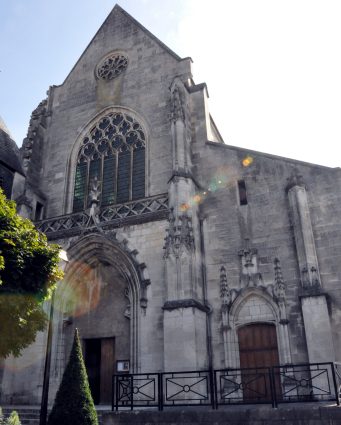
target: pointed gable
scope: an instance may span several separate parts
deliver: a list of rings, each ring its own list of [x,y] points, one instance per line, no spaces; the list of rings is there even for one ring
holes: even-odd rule
[[[143,37],[146,45],[150,48],[157,47],[177,61],[181,61],[188,58],[181,58],[128,13],[117,4],[116,4],[86,48],[66,78],[65,83],[68,79],[83,61],[88,61],[87,56],[94,47],[99,51],[102,46],[107,52],[111,51],[125,49],[129,49],[133,46],[135,38]],[[127,43],[122,43],[122,39],[126,42]],[[101,55],[104,56],[105,52]]]

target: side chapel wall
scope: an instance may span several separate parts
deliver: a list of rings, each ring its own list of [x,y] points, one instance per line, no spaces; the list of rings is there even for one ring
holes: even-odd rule
[[[246,241],[257,251],[258,269],[265,284],[273,282],[273,262],[276,257],[280,258],[286,289],[286,304],[292,361],[296,363],[308,361],[303,319],[299,299],[301,284],[288,198],[286,191],[288,180],[292,175],[300,175],[307,186],[308,202],[320,271],[323,290],[327,293],[328,305],[335,353],[340,353],[340,339],[339,330],[341,322],[339,284],[341,277],[339,266],[341,259],[341,190],[341,170],[313,165],[222,145],[195,141],[193,145],[193,162],[195,175],[203,189],[212,188],[206,199],[200,206],[201,214],[204,220],[204,231],[208,300],[213,308],[211,322],[214,359],[214,367],[221,367],[224,363],[223,345],[219,287],[219,273],[221,265],[226,267],[227,278],[232,288],[240,289],[241,273],[241,262],[238,253],[245,245]],[[248,205],[239,205],[237,180],[245,179]],[[252,164],[246,167],[241,163],[249,154],[253,160]]]

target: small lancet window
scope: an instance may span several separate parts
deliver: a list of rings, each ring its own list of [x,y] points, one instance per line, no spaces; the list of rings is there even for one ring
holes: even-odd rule
[[[239,201],[240,205],[246,205],[248,204],[247,197],[246,185],[244,180],[239,180],[238,183]]]
[[[125,202],[145,197],[145,134],[140,124],[132,117],[123,113],[111,113],[102,118],[98,122],[84,137],[78,154],[75,178],[73,212],[80,211],[90,207],[94,182],[99,182],[98,202],[101,207]]]
[[[41,220],[43,215],[43,204],[42,204],[39,202],[36,203],[35,216],[35,221]]]

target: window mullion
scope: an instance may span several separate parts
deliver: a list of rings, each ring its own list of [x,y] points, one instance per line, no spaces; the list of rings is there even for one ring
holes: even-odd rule
[[[86,181],[85,190],[84,199],[84,203],[83,208],[85,209],[87,208],[87,204],[89,188],[89,182],[90,166],[91,160],[87,160],[87,166]]]
[[[102,202],[103,189],[104,183],[104,156],[102,153],[101,158],[101,167],[100,174],[101,172],[100,179],[101,183],[100,198],[99,202],[100,201],[99,205],[101,206]]]
[[[114,189],[114,203],[117,203],[117,197],[118,173],[119,163],[118,165],[119,157],[117,149],[115,152],[116,167],[115,168]]]
[[[133,148],[131,148],[130,151],[130,167],[129,184],[129,200],[132,200],[132,192],[133,168]]]

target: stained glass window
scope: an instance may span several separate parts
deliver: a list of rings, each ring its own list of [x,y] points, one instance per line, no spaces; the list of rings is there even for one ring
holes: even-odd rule
[[[75,212],[88,208],[90,203],[90,184],[96,177],[101,183],[99,205],[104,206],[125,202],[145,197],[145,136],[141,125],[132,117],[123,113],[110,113],[101,119],[84,137],[78,155],[75,180],[73,210]]]

